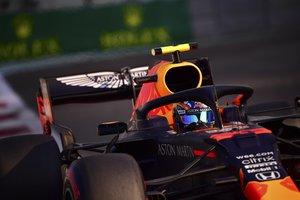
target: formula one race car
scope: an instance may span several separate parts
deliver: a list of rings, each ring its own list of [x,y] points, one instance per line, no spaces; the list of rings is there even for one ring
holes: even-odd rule
[[[185,44],[152,49],[152,55],[171,54],[174,61],[161,61],[152,67],[124,68],[118,72],[100,72],[60,77],[41,79],[41,87],[37,98],[44,135],[22,136],[0,140],[2,152],[6,152],[13,142],[18,142],[22,152],[15,150],[2,157],[10,161],[4,168],[9,174],[1,179],[10,184],[1,184],[2,191],[0,195],[11,198],[28,196],[29,190],[31,199],[53,199],[76,200],[117,199],[245,199],[300,199],[299,187],[300,183],[300,130],[299,125],[300,115],[297,109],[300,103],[299,97],[294,100],[297,105],[283,108],[272,105],[257,105],[247,106],[247,101],[253,93],[253,88],[241,85],[216,85],[213,80],[208,59],[204,58],[182,61],[179,53],[198,48],[196,43]],[[128,123],[118,121],[98,123],[98,135],[103,136],[111,135],[110,142],[76,143],[76,138],[71,129],[57,124],[53,116],[53,106],[73,102],[110,101],[130,98],[134,103],[132,115]],[[22,186],[17,181],[21,173],[25,173]],[[20,161],[19,165],[9,159],[13,155]],[[29,162],[33,163],[30,171],[24,169],[30,166]],[[14,187],[10,189],[11,183],[15,183]],[[225,97],[225,104],[220,104]],[[233,95],[233,100],[228,104]]]

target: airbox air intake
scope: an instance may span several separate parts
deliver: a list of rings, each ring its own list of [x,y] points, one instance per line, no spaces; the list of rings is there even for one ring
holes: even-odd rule
[[[200,75],[198,71],[195,67],[191,66],[183,66],[181,67],[172,68],[166,73],[165,78],[165,82],[168,89],[173,93],[188,89],[195,88],[198,86],[200,79]]]
[[[170,94],[188,89],[197,88],[201,86],[202,82],[202,74],[198,67],[192,63],[188,62],[183,62],[179,63],[173,63],[160,67],[157,71],[158,81],[157,79],[156,87],[158,90],[160,94],[160,96],[164,96]]]

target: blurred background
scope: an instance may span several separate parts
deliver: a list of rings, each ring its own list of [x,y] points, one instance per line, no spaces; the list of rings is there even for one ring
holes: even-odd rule
[[[0,0],[0,73],[3,77],[0,89],[0,108],[4,117],[0,118],[0,136],[15,126],[12,120],[16,120],[20,114],[27,110],[37,115],[35,94],[38,89],[40,77],[49,77],[107,70],[117,70],[127,66],[135,67],[152,64],[155,59],[171,59],[167,56],[153,58],[150,54],[150,48],[166,45],[193,42],[198,42],[199,50],[183,54],[183,58],[209,57],[215,83],[223,83],[244,84],[253,87],[255,92],[248,104],[253,104],[274,101],[286,101],[293,104],[293,98],[300,94],[300,1],[294,0],[138,0]],[[56,112],[57,120],[72,127],[75,122],[75,131],[92,131],[96,133],[95,123],[103,121],[118,120],[125,120],[129,118],[131,111],[130,103],[123,105],[116,102],[107,106],[99,105],[89,108],[78,105],[68,105],[59,107]],[[7,108],[14,107],[13,101],[6,99],[7,91],[11,91],[22,103],[22,109],[17,109],[15,117],[7,117],[7,113],[14,112]],[[38,121],[37,117],[30,115],[30,121],[34,122]],[[37,133],[42,131],[38,128],[31,128],[31,132]]]

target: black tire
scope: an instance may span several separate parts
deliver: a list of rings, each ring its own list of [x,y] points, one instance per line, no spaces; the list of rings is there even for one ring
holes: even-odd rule
[[[123,199],[138,200],[145,200],[144,184],[141,172],[137,163],[132,157],[126,154],[106,154],[102,155],[99,155],[87,157],[74,161],[69,168],[65,182],[64,189],[64,200],[73,200],[78,198],[78,200],[119,200]]]
[[[62,194],[63,184],[61,172],[61,164],[58,147],[52,136],[40,135],[29,135],[8,137],[0,140],[0,199],[19,200],[19,199],[42,200],[58,200],[62,199]]]

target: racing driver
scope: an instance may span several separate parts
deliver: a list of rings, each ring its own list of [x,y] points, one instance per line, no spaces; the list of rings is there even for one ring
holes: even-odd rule
[[[173,110],[174,128],[177,132],[181,133],[183,132],[190,131],[203,128],[209,128],[213,127],[214,120],[213,115],[211,108],[204,104],[200,102],[192,101],[183,101],[185,102],[180,102],[173,105]]]

